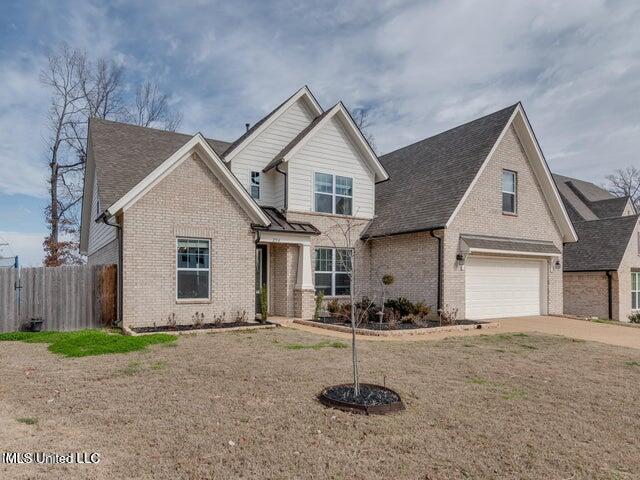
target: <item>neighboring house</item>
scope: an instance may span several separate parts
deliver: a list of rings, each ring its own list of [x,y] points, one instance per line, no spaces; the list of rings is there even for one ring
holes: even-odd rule
[[[627,197],[617,197],[592,183],[559,175],[554,175],[559,190],[579,238],[579,242],[565,247],[564,258],[564,295],[565,313],[581,316],[626,320],[633,311],[640,309],[640,231],[638,225],[638,216],[631,200]]]
[[[228,322],[245,312],[249,319],[256,315],[260,286],[266,284],[271,315],[311,318],[315,291],[323,291],[327,298],[348,299],[350,285],[346,266],[353,250],[357,292],[380,300],[380,277],[390,272],[396,280],[387,293],[440,307],[457,308],[461,319],[562,313],[562,244],[576,241],[575,232],[520,103],[378,158],[341,102],[324,111],[306,86],[294,94],[232,143],[95,119],[90,121],[80,248],[90,263],[120,263],[123,323],[130,326],[163,325],[173,315],[178,323],[193,323],[196,313],[204,313],[206,322],[223,315]],[[350,227],[352,243],[342,233]]]

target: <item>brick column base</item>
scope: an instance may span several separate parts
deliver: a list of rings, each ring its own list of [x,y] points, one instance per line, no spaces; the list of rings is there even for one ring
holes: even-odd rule
[[[294,291],[294,314],[296,318],[309,319],[313,318],[315,307],[315,291],[307,289],[296,289]]]

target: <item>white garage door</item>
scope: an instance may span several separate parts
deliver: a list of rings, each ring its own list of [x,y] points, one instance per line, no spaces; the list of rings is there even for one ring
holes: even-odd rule
[[[546,260],[496,257],[468,256],[465,268],[466,283],[465,299],[466,309],[466,319],[481,319],[544,314],[543,305],[547,303],[544,298],[546,291]]]

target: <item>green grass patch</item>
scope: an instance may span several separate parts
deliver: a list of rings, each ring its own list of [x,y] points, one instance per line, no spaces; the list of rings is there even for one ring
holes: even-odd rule
[[[151,366],[152,369],[155,370],[160,370],[166,368],[167,365],[166,362],[162,361],[155,361]]]
[[[512,400],[523,399],[527,397],[527,393],[524,389],[515,388],[511,390],[503,393],[503,399],[508,400]]]
[[[523,348],[533,350],[537,350],[538,348],[532,345],[521,343],[520,342],[519,346]]]
[[[489,383],[488,380],[484,379],[485,378],[475,377],[477,378],[472,378],[468,380],[469,383],[479,385],[483,385]]]
[[[141,366],[140,362],[136,361],[132,361],[124,368],[120,370],[120,373],[129,376],[135,375],[137,373],[141,370]]]
[[[137,336],[126,336],[118,333],[114,334],[99,330],[82,330],[74,332],[13,332],[0,334],[0,341],[20,341],[28,343],[49,343],[49,351],[68,357],[79,357],[117,353],[126,353],[145,349],[148,345],[163,344],[176,341],[176,337],[172,335],[160,334]]]
[[[38,423],[38,419],[33,417],[22,417],[16,419],[17,422],[28,425],[35,425]]]
[[[627,366],[636,367],[640,367],[640,361],[628,361],[624,363]]]
[[[344,343],[336,341],[323,341],[313,344],[309,344],[291,343],[283,345],[285,348],[291,350],[298,350],[309,349],[318,350],[324,348],[346,348],[349,346]]]

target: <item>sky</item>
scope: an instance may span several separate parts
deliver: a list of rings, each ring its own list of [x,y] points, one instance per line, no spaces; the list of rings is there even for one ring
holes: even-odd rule
[[[372,123],[369,129],[382,154],[514,103],[522,101],[552,171],[601,183],[613,170],[639,164],[640,138],[640,1],[567,0],[505,1],[483,0],[409,1],[340,0],[320,2],[272,1],[92,1],[4,1],[0,3],[0,243],[10,243],[0,254],[20,255],[23,265],[39,265],[46,228],[42,215],[46,204],[46,116],[50,94],[38,79],[49,52],[63,42],[86,51],[90,58],[109,57],[124,66],[129,90],[143,78],[154,78],[169,95],[172,106],[185,116],[179,130],[229,141],[241,135],[246,122],[253,123],[305,83],[325,108],[341,100],[350,108],[367,108]]]

